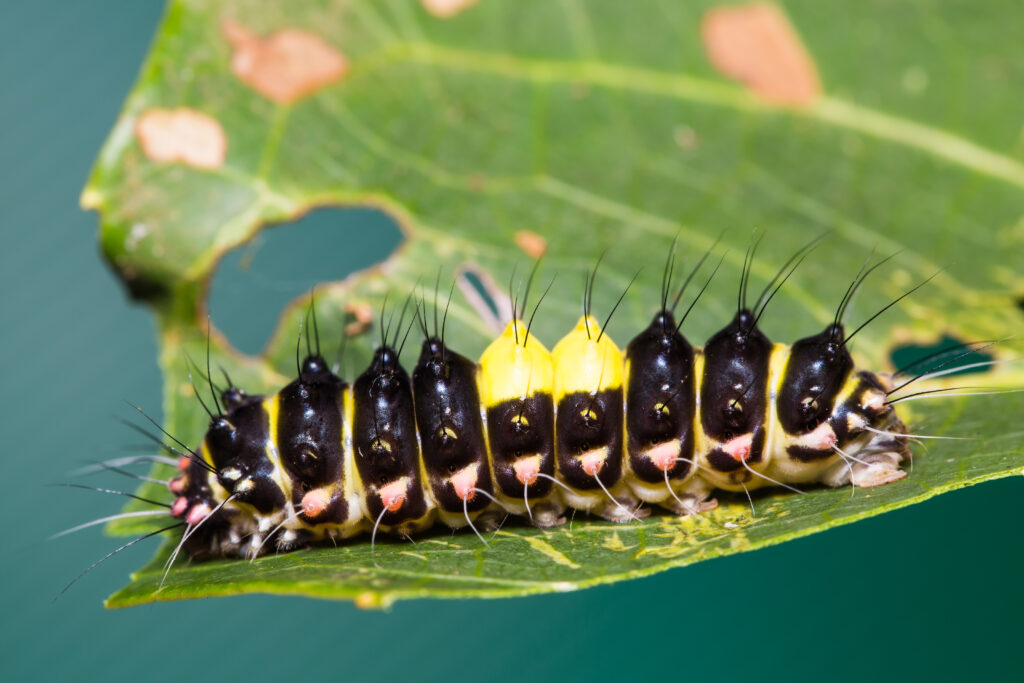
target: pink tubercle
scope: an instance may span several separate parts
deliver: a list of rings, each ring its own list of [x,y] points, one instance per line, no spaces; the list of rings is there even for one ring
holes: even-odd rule
[[[199,504],[192,507],[188,512],[185,521],[192,526],[198,524],[211,514],[211,509],[205,504]]]
[[[175,517],[182,517],[184,514],[188,506],[188,499],[182,496],[177,498],[172,505],[171,510],[171,514]]]
[[[406,490],[407,486],[406,479],[404,478],[379,488],[378,493],[382,503],[389,511],[394,512],[400,510],[406,499]]]
[[[824,422],[804,437],[807,446],[816,450],[830,450],[836,445],[838,440],[834,431],[828,422]]]
[[[475,495],[474,489],[477,483],[477,465],[470,465],[452,475],[449,480],[454,488],[457,495],[462,500],[469,501],[473,499]]]
[[[750,458],[752,447],[753,434],[744,434],[728,441],[722,445],[722,449],[731,457],[738,462],[743,462]]]
[[[310,518],[314,518],[320,515],[325,511],[329,504],[332,496],[328,490],[321,488],[309,491],[303,497],[301,503],[303,513]]]
[[[513,465],[513,469],[519,482],[525,485],[531,485],[537,481],[540,470],[540,456],[529,456],[518,459]]]
[[[673,468],[680,454],[680,446],[678,441],[669,441],[655,445],[646,451],[646,456],[652,461],[655,466],[663,471],[667,471]]]
[[[579,457],[584,472],[595,478],[601,470],[605,462],[607,455],[607,449],[603,449],[592,450]]]

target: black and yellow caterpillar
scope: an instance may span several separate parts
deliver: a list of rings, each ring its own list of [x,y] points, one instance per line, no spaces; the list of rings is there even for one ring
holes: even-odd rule
[[[713,490],[735,491],[818,482],[831,486],[883,484],[905,476],[899,465],[908,456],[906,431],[886,394],[894,387],[889,376],[855,369],[840,317],[855,286],[851,285],[834,321],[820,333],[788,345],[772,343],[756,325],[767,300],[749,309],[742,302],[733,320],[697,349],[683,337],[664,291],[661,308],[650,324],[621,351],[589,312],[549,352],[517,314],[476,363],[446,347],[441,335],[427,333],[411,376],[400,366],[396,344],[383,341],[366,370],[350,385],[333,373],[318,351],[309,351],[294,381],[272,396],[250,396],[232,385],[226,389],[199,448],[181,454],[179,475],[168,484],[177,497],[170,512],[185,524],[184,548],[191,556],[256,555],[379,530],[408,536],[440,521],[452,527],[468,526],[483,513],[500,512],[523,516],[539,528],[562,524],[567,507],[623,522],[647,513],[640,503],[657,504],[678,515],[695,514],[714,505]]]

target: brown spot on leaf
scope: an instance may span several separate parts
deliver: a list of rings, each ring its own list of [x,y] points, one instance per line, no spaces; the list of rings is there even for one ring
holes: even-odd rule
[[[349,323],[345,326],[345,334],[349,336],[355,336],[361,334],[369,327],[373,317],[373,310],[372,306],[366,303],[347,303],[344,307],[344,311],[348,314],[353,317],[353,321]]]
[[[677,126],[673,132],[673,138],[676,144],[681,148],[685,150],[692,150],[699,146],[699,138],[695,130],[688,126]]]
[[[547,240],[542,236],[531,231],[521,230],[515,233],[514,240],[516,245],[531,258],[538,259],[546,252],[548,245]]]
[[[226,157],[227,139],[219,122],[214,118],[196,110],[185,108],[168,109],[154,108],[142,113],[135,122],[134,131],[146,157],[158,163],[180,162],[197,168],[210,169],[221,167]]]
[[[772,103],[793,106],[805,106],[810,104],[820,95],[821,87],[816,68],[795,30],[777,7],[766,3],[753,3],[747,5],[727,6],[710,9],[705,15],[702,24],[702,39],[711,64],[726,76],[744,83],[754,95]]]
[[[292,103],[340,79],[348,72],[348,61],[343,55],[317,35],[297,29],[285,28],[265,37],[255,35],[239,22],[226,19],[222,24],[223,34],[234,49],[231,62],[232,71],[242,81],[268,99],[281,103]]]
[[[436,17],[444,19],[449,18],[470,7],[476,4],[477,0],[421,0],[421,3],[428,12]]]
[[[590,85],[582,82],[575,82],[570,85],[570,96],[575,100],[581,100],[589,96],[590,92]]]
[[[467,186],[471,191],[478,192],[484,190],[486,186],[486,179],[482,174],[474,173],[467,177]]]

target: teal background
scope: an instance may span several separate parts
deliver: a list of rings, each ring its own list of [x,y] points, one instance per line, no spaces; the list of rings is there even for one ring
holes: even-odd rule
[[[78,210],[78,193],[146,50],[161,8],[159,2],[72,0],[6,6],[0,21],[0,235],[0,358],[4,547],[0,568],[0,678],[7,680],[289,680],[297,677],[354,680],[598,680],[1019,680],[1022,607],[1019,478],[990,483],[813,537],[640,580],[571,594],[498,601],[401,602],[388,612],[362,612],[349,604],[254,596],[108,611],[100,603],[153,553],[152,540],[101,565],[54,603],[53,598],[67,581],[118,543],[95,529],[43,544],[50,533],[116,511],[122,502],[109,496],[50,486],[90,459],[116,457],[141,444],[112,416],[129,414],[124,398],[159,412],[159,382],[152,320],[144,308],[130,304],[96,247],[96,217]],[[259,349],[284,301],[311,284],[380,258],[396,243],[397,233],[378,213],[327,211],[314,214],[300,226],[277,229],[251,254],[254,274],[239,272],[244,255],[232,256],[214,288],[214,316],[243,350]],[[339,249],[352,253],[351,264],[334,259]]]

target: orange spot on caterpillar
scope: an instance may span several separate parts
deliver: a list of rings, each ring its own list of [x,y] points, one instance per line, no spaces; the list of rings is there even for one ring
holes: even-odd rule
[[[421,4],[429,13],[438,18],[445,19],[449,18],[463,11],[476,4],[477,0],[421,0]]]
[[[597,450],[590,451],[584,454],[580,458],[580,462],[585,473],[595,478],[605,463],[607,456],[607,450],[602,448]]]
[[[731,457],[738,462],[746,461],[751,455],[753,436],[752,434],[746,434],[735,437],[722,445],[722,450]]]
[[[528,485],[532,485],[537,481],[540,470],[540,456],[529,456],[520,459],[513,464],[513,469],[519,482]]]
[[[671,470],[675,465],[681,451],[679,440],[674,440],[655,445],[646,452],[646,456],[650,459],[655,466],[663,471]]]
[[[450,481],[456,493],[459,498],[468,501],[472,500],[475,496],[474,488],[477,484],[477,465],[470,465],[459,471],[450,477]]]
[[[548,245],[547,240],[542,236],[531,231],[521,230],[515,233],[514,240],[516,245],[525,253],[533,259],[539,259],[546,252]]]
[[[303,513],[310,518],[314,518],[322,514],[327,508],[330,502],[331,496],[330,492],[324,488],[309,490],[303,497],[301,503]]]
[[[755,96],[772,103],[791,106],[805,106],[813,103],[820,94],[821,88],[817,70],[798,35],[781,11],[773,5],[766,3],[754,3],[746,5],[712,8],[703,17],[701,30],[704,46],[712,65],[726,76],[744,83]]]
[[[172,504],[171,511],[172,516],[180,518],[184,515],[188,507],[188,499],[180,495]]]
[[[191,508],[186,515],[185,520],[189,525],[197,525],[209,516],[212,511],[210,507],[203,503],[201,503]]]
[[[348,71],[348,60],[337,50],[315,34],[292,28],[282,29],[266,37],[256,36],[238,21],[226,20],[221,25],[223,34],[234,50],[231,62],[232,72],[247,85],[265,97],[279,103],[291,103],[341,79]]]
[[[145,155],[151,160],[158,163],[169,163],[180,162],[197,168],[208,169],[218,168],[224,163],[227,147],[227,138],[219,122],[214,118],[196,110],[185,108],[168,109],[152,108],[142,113],[135,122],[134,133]]]
[[[354,336],[362,333],[368,328],[373,319],[373,308],[369,304],[363,303],[347,303],[344,307],[344,311],[354,317],[354,321],[347,324],[345,328],[345,334],[349,336]]]
[[[378,492],[382,503],[389,511],[394,512],[400,509],[404,503],[406,498],[407,480],[408,479],[404,478],[386,485],[380,488]]]

